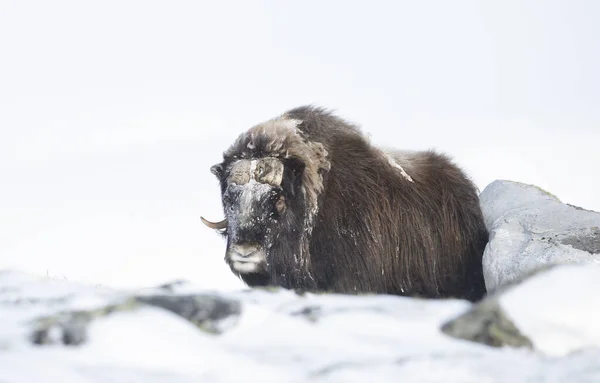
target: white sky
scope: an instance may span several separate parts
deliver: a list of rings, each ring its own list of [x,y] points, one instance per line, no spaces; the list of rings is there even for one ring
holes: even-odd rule
[[[76,1],[0,1],[0,268],[11,267],[83,281],[121,286],[156,283],[175,278],[187,278],[210,287],[241,287],[223,262],[223,240],[200,223],[199,216],[221,219],[218,185],[208,170],[234,138],[247,127],[303,103],[314,103],[334,109],[344,117],[361,125],[375,143],[407,149],[436,148],[453,156],[482,188],[495,179],[510,179],[540,185],[566,202],[600,211],[599,177],[600,107],[600,2],[594,1],[377,1],[206,1],[106,1],[93,3]]]

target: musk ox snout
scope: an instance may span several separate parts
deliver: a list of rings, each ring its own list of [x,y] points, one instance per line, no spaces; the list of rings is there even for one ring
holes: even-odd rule
[[[266,261],[265,253],[261,245],[253,243],[239,243],[230,245],[226,257],[231,267],[239,273],[254,273],[264,268]]]

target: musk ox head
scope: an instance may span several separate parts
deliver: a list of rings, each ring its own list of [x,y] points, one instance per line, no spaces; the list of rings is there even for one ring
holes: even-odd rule
[[[207,226],[221,231],[227,238],[225,259],[234,273],[240,275],[257,274],[267,276],[275,274],[271,269],[276,262],[278,254],[291,252],[300,264],[308,262],[307,245],[314,217],[318,209],[318,197],[323,187],[323,173],[329,169],[326,152],[321,144],[304,140],[301,128],[303,122],[288,118],[284,115],[253,127],[241,135],[223,155],[223,161],[211,167],[211,172],[219,179],[222,203],[225,219],[219,222],[211,222],[201,218]]]

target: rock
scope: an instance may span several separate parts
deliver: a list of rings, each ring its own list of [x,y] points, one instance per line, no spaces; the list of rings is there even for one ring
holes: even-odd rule
[[[471,310],[457,318],[444,324],[441,328],[442,332],[454,337],[471,341],[495,347],[511,346],[512,347],[525,347],[530,349],[533,347],[530,339],[523,335],[506,314],[496,298],[488,298],[475,305]]]
[[[89,310],[79,310],[60,312],[53,315],[41,317],[33,321],[33,326],[30,337],[32,343],[38,345],[47,345],[60,343],[70,346],[77,346],[82,344],[87,341],[87,327],[93,320],[107,316],[116,312],[133,310],[139,307],[134,300],[127,300],[117,304],[113,304]]]
[[[498,290],[456,318],[444,324],[440,329],[449,336],[498,347],[505,346],[530,348],[553,357],[563,357],[571,353],[589,348],[600,348],[600,294],[600,265],[584,264],[561,264],[532,273],[520,283],[514,282]]]
[[[489,292],[520,278],[545,265],[570,263],[600,263],[600,213],[565,204],[549,193],[535,186],[509,181],[493,181],[479,194],[486,225],[490,233],[490,239],[483,256],[483,265],[486,287]]]
[[[138,296],[135,298],[137,302],[163,308],[172,312],[184,318],[205,331],[217,334],[223,332],[224,328],[223,322],[227,321],[227,326],[232,326],[241,313],[241,306],[240,301],[224,298],[214,294],[190,294],[182,296],[176,295],[160,295]]]
[[[38,278],[22,273],[7,271],[0,271],[0,309],[6,320],[0,315],[0,349],[14,342],[21,336],[36,345],[61,344],[71,346],[79,346],[88,342],[88,328],[93,322],[107,318],[119,313],[132,313],[149,306],[166,310],[189,322],[206,333],[219,334],[235,324],[242,311],[239,299],[226,297],[215,293],[190,291],[186,292],[178,291],[186,282],[178,281],[167,288],[162,286],[146,291],[127,292],[98,287],[85,286],[63,280],[56,280],[48,278]],[[12,313],[19,321],[10,321]],[[25,322],[26,326],[18,325]]]
[[[204,331],[215,334],[221,333],[224,327],[233,325],[241,313],[241,306],[239,301],[229,299],[209,294],[200,294],[194,295],[190,294],[181,296],[173,295],[142,295],[124,299],[120,302],[89,310],[66,311],[49,316],[42,317],[36,320],[31,336],[31,341],[37,345],[60,343],[67,345],[79,345],[87,341],[87,328],[93,320],[111,315],[116,312],[123,312],[136,310],[145,305],[160,307],[180,316]],[[222,327],[222,323],[226,321],[227,325]]]

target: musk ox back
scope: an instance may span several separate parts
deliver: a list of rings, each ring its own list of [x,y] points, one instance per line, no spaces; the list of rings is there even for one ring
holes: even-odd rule
[[[372,146],[357,127],[320,108],[304,106],[289,111],[278,117],[255,126],[242,134],[223,155],[223,161],[210,169],[219,178],[225,219],[219,222],[202,221],[209,227],[220,230],[227,240],[225,259],[232,271],[251,286],[276,285],[292,289],[346,293],[381,293],[429,297],[455,297],[478,301],[485,293],[482,266],[482,255],[488,239],[475,186],[446,156],[430,151],[416,152],[386,151]]]

